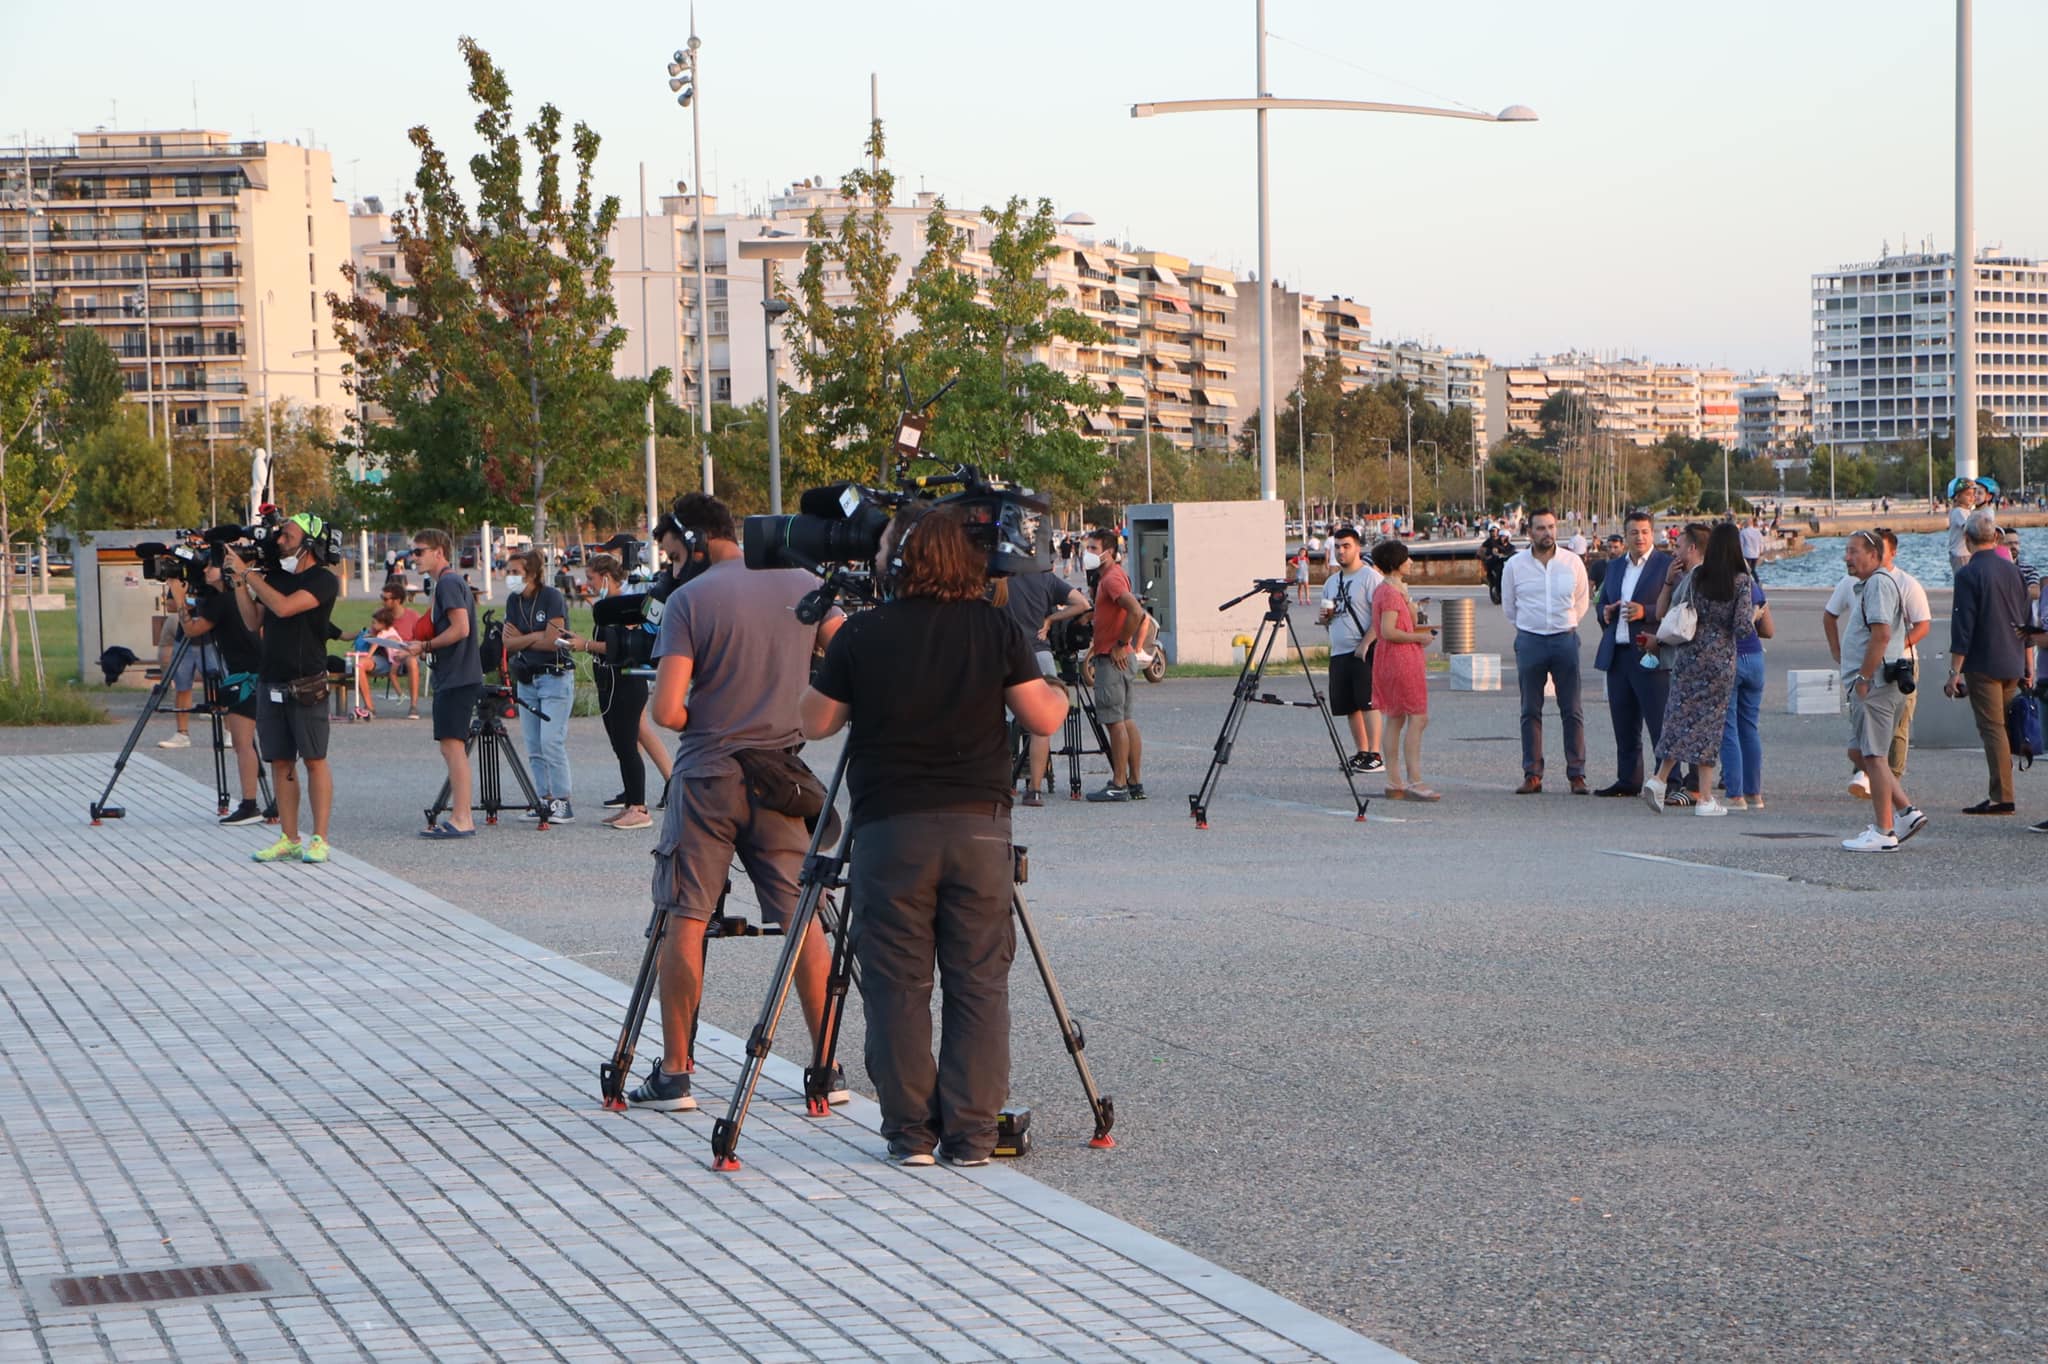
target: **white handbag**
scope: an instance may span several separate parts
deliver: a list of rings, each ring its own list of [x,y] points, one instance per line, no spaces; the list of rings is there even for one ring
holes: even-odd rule
[[[1670,645],[1682,645],[1692,642],[1697,629],[1697,611],[1691,600],[1690,575],[1678,587],[1671,606],[1660,622],[1656,637],[1659,643]]]

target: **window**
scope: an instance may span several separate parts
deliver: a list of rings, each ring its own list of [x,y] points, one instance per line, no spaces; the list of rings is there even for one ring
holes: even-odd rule
[[[714,377],[712,389],[714,401],[730,403],[732,394],[731,387],[731,380],[729,376]]]

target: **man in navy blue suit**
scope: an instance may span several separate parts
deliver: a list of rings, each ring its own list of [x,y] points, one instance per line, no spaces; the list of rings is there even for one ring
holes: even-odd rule
[[[1644,667],[1645,653],[1636,643],[1637,636],[1655,636],[1659,623],[1655,606],[1671,566],[1671,555],[1654,547],[1654,523],[1648,511],[1631,511],[1624,524],[1624,552],[1608,562],[1601,594],[1601,640],[1596,654],[1595,667],[1604,671],[1617,753],[1617,780],[1594,794],[1604,797],[1629,797],[1639,794],[1646,771],[1641,731],[1647,726],[1652,752],[1659,742],[1669,683],[1668,670]]]

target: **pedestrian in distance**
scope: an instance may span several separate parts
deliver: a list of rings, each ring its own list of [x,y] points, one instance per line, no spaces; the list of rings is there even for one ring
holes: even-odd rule
[[[1883,539],[1876,531],[1862,530],[1852,534],[1844,550],[1845,567],[1856,583],[1853,607],[1845,614],[1846,626],[1841,637],[1841,670],[1848,711],[1848,757],[1863,770],[1871,793],[1873,820],[1863,833],[1843,842],[1844,849],[1858,853],[1893,852],[1925,827],[1927,816],[1912,804],[1886,759],[1896,723],[1907,629],[1902,592],[1896,577],[1883,569]]]
[[[1631,797],[1640,794],[1645,775],[1643,732],[1648,731],[1650,752],[1656,751],[1661,735],[1671,673],[1661,666],[1655,640],[1660,620],[1655,608],[1672,564],[1671,555],[1655,546],[1654,521],[1647,510],[1632,510],[1624,521],[1623,552],[1608,563],[1601,595],[1602,638],[1595,655],[1595,667],[1605,674],[1610,719],[1615,739],[1616,779],[1594,793],[1604,798]]]
[[[647,715],[648,685],[646,678],[624,676],[606,660],[607,645],[600,639],[568,635],[571,649],[592,656],[598,705],[608,739],[620,769],[622,785],[620,793],[605,803],[614,812],[600,821],[604,826],[621,830],[645,829],[653,824],[646,796],[646,771],[642,753],[653,758],[665,788],[672,764]],[[622,560],[611,553],[596,553],[586,563],[586,575],[596,601],[639,590],[627,582]]]
[[[1766,804],[1762,791],[1762,744],[1760,726],[1761,701],[1766,678],[1764,641],[1774,636],[1774,625],[1763,584],[1752,575],[1749,589],[1753,611],[1753,632],[1736,640],[1736,681],[1730,697],[1721,739],[1721,775],[1730,811],[1763,810]]]
[[[1972,558],[1967,542],[1967,526],[1971,514],[1990,499],[1987,490],[1975,481],[1964,479],[1953,489],[1947,521],[1947,551],[1952,573],[1958,572]]]
[[[1374,664],[1378,635],[1373,623],[1375,594],[1384,580],[1378,570],[1364,559],[1361,539],[1356,528],[1345,524],[1332,533],[1331,550],[1337,569],[1324,580],[1319,622],[1328,628],[1330,637],[1329,698],[1332,715],[1344,717],[1354,742],[1354,753],[1348,762],[1354,772],[1369,774],[1386,770],[1380,751],[1382,718],[1374,703]]]
[[[1111,740],[1111,778],[1105,788],[1087,794],[1088,802],[1113,803],[1146,799],[1142,778],[1142,738],[1134,718],[1135,649],[1147,619],[1124,570],[1118,533],[1114,529],[1091,531],[1083,567],[1099,573],[1095,586],[1091,651],[1097,713]]]
[[[1987,799],[1961,811],[1967,815],[2000,816],[2016,814],[2012,759],[2005,716],[2020,686],[2033,686],[2033,658],[2024,641],[2030,615],[2024,582],[2016,565],[1998,553],[2001,535],[1992,512],[1986,507],[1973,513],[1966,524],[1967,562],[1956,572],[1950,634],[1950,665],[1944,692],[1953,699],[1969,699],[1990,776]]]
[[[432,697],[432,735],[443,758],[449,786],[448,816],[420,836],[435,839],[469,838],[475,836],[471,775],[467,742],[483,696],[484,676],[474,597],[468,585],[452,567],[453,540],[447,531],[430,527],[416,532],[412,541],[412,566],[431,582],[430,607],[422,627],[428,637],[413,640],[408,648],[416,663],[425,657],[434,669]]]
[[[1923,584],[1896,565],[1897,535],[1882,526],[1871,532],[1879,540],[1883,557],[1880,568],[1890,576],[1899,590],[1906,629],[1903,656],[1918,664],[1918,647],[1931,629],[1931,607]],[[1823,610],[1823,627],[1833,661],[1839,666],[1842,656],[1840,623],[1857,604],[1860,581],[1846,572],[1835,586]],[[1903,784],[1909,763],[1911,734],[1919,696],[1916,691],[1899,695],[1893,733],[1887,752],[1887,764],[1896,783]],[[1852,773],[1846,789],[1850,796],[1864,801],[1872,798],[1868,779],[1860,766],[1852,765]]]
[[[302,512],[282,521],[273,533],[278,565],[274,572],[245,562],[231,547],[223,553],[228,580],[242,591],[237,603],[246,629],[261,636],[256,738],[261,752],[270,763],[280,822],[279,840],[252,856],[258,862],[300,861],[317,864],[328,861],[333,782],[327,756],[329,734],[327,649],[333,605],[340,593],[340,581],[322,560],[327,527],[319,518]],[[310,839],[300,842],[298,765],[304,764],[306,793],[314,827]]]
[[[574,822],[572,777],[566,741],[575,697],[576,671],[568,649],[567,598],[560,589],[545,583],[545,562],[539,550],[529,547],[509,560],[521,570],[522,588],[507,599],[503,632],[508,664],[520,703],[521,726],[535,785],[546,811],[525,811],[524,818],[560,823]]]
[[[1642,798],[1655,813],[1664,813],[1668,780],[1680,763],[1693,765],[1698,775],[1698,800],[1693,813],[1705,817],[1724,817],[1729,811],[1713,794],[1713,770],[1719,760],[1722,735],[1737,673],[1736,652],[1739,639],[1754,633],[1752,581],[1741,553],[1738,528],[1726,521],[1712,527],[1701,563],[1690,572],[1674,594],[1671,610],[1690,604],[1696,623],[1691,639],[1680,647],[1674,665],[1658,754],[1658,772],[1643,783]]]
[[[1516,795],[1540,794],[1545,770],[1542,720],[1545,683],[1554,688],[1561,720],[1568,778],[1572,794],[1591,794],[1585,780],[1586,750],[1580,688],[1580,643],[1577,629],[1589,606],[1589,586],[1582,559],[1557,543],[1557,515],[1546,507],[1528,515],[1529,546],[1508,559],[1502,574],[1502,610],[1515,634],[1514,647],[1521,704],[1521,742],[1524,779]]]
[[[1307,604],[1311,601],[1310,590],[1310,560],[1307,546],[1305,544],[1295,558],[1294,565],[1297,603]]]
[[[1409,550],[1400,541],[1388,540],[1374,546],[1372,563],[1384,580],[1375,591],[1372,606],[1377,643],[1373,677],[1373,706],[1385,717],[1387,798],[1434,802],[1442,796],[1421,782],[1421,738],[1429,720],[1425,648],[1436,636],[1435,628],[1417,629],[1406,580],[1412,560]]]
[[[1015,952],[1010,762],[1005,709],[1030,733],[1050,736],[1064,720],[1068,705],[1064,692],[1044,679],[1025,631],[985,600],[987,555],[973,544],[959,509],[912,503],[891,521],[876,559],[877,578],[888,583],[889,600],[849,621],[832,641],[801,707],[804,736],[825,739],[850,723],[847,777],[851,798],[850,945],[860,969],[867,1071],[876,1088],[890,1161],[908,1166],[988,1164],[1010,1072],[1009,975]],[[935,972],[942,996],[939,1051],[933,1058],[931,997]]]
[[[1050,638],[1052,628],[1087,613],[1090,608],[1088,597],[1053,571],[1014,575],[999,584],[1003,590],[998,606],[1025,632],[1042,675],[1058,686],[1058,665]],[[1029,808],[1041,808],[1045,800],[1040,784],[1045,781],[1050,759],[1050,737],[1025,732],[1026,768],[1022,804]]]

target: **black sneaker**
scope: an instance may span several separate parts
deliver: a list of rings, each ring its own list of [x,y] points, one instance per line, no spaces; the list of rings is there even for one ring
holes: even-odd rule
[[[1025,791],[1021,798],[1021,805],[1027,808],[1041,808],[1045,804],[1042,792],[1034,789]]]
[[[654,1111],[676,1112],[696,1110],[697,1104],[691,1093],[690,1073],[670,1074],[663,1069],[661,1062],[657,1059],[647,1080],[627,1093],[628,1103]]]
[[[826,1097],[828,1104],[836,1105],[848,1103],[852,1096],[847,1081],[843,1065],[835,1065]]]
[[[1131,800],[1129,789],[1111,784],[1100,790],[1088,793],[1085,798],[1089,803],[1121,803]]]
[[[224,826],[236,826],[260,823],[264,817],[253,800],[244,799],[232,810],[217,821]]]
[[[1667,792],[1664,799],[1665,806],[1669,808],[1690,808],[1697,804],[1695,797],[1689,792],[1681,788],[1674,787]]]
[[[1143,784],[1136,781],[1131,781],[1126,788],[1130,801],[1141,801],[1147,798]]]
[[[1382,773],[1386,770],[1386,766],[1381,755],[1377,752],[1369,752],[1364,753],[1364,764],[1357,770],[1367,774]]]
[[[603,808],[610,809],[619,809],[626,808],[628,804],[624,791],[606,799],[603,803]]]
[[[267,823],[278,821],[280,817],[276,806],[273,802],[264,808],[262,815],[263,821]]]

